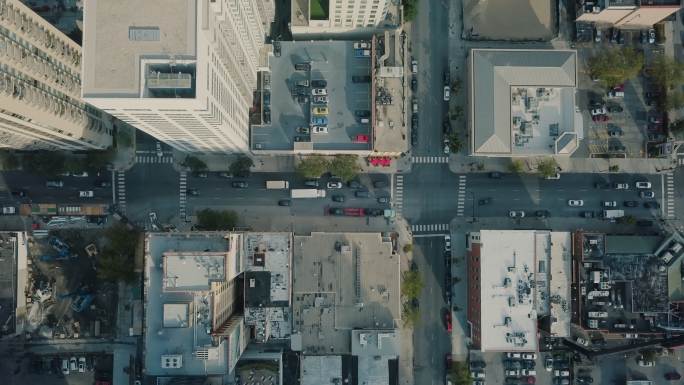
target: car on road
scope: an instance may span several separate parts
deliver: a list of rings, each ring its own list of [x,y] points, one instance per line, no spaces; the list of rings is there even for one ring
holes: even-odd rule
[[[46,181],[46,187],[51,188],[59,188],[63,187],[64,184],[62,180],[50,180]]]
[[[605,207],[617,207],[617,202],[615,201],[603,201],[602,206]]]
[[[312,127],[312,133],[328,134],[328,127],[326,126],[321,126],[315,125],[313,126]]]
[[[643,204],[645,208],[649,208],[656,209],[660,208],[660,204],[656,202],[644,202],[644,204]]]
[[[366,190],[358,190],[353,194],[358,198],[369,198],[370,196],[370,192]]]
[[[382,196],[384,197],[379,197],[377,198],[377,202],[381,204],[385,204],[389,203],[389,200],[390,198],[386,196]]]
[[[593,383],[593,378],[589,376],[580,376],[576,377],[577,384],[589,384]]]
[[[596,106],[590,110],[591,115],[593,116],[604,115],[608,112],[605,106],[601,105],[602,106]]]
[[[386,181],[378,180],[373,182],[373,186],[376,188],[384,188],[388,186],[387,182]]]
[[[338,181],[329,181],[326,186],[329,189],[340,189],[343,187],[342,182]]]
[[[450,251],[451,249],[451,239],[450,235],[446,235],[444,236],[445,244],[445,251]]]
[[[584,205],[584,204],[583,200],[568,200],[568,206],[575,207],[579,207]]]
[[[655,193],[653,191],[649,190],[645,191],[641,191],[640,193],[640,197],[646,199],[652,199],[655,197]]]
[[[450,90],[449,86],[444,86],[443,91],[443,97],[444,101],[449,101],[450,99]]]
[[[624,201],[623,203],[625,207],[638,207],[639,203],[640,202],[634,201]]]
[[[650,182],[646,181],[640,181],[636,182],[636,188],[639,189],[650,189],[652,186]]]
[[[516,211],[512,210],[510,211],[509,212],[509,217],[514,218],[518,217],[520,218],[524,218],[525,216],[525,212],[523,211]]]
[[[678,372],[674,371],[673,372],[669,372],[665,373],[664,378],[667,380],[674,381],[672,380],[677,380],[681,379],[681,375]]]
[[[417,89],[417,79],[415,75],[413,75],[411,81],[411,90],[415,92]]]
[[[311,87],[316,88],[325,88],[327,85],[327,81],[321,79],[311,80]]]
[[[583,211],[580,215],[581,217],[588,218],[594,218],[595,215],[593,211]]]
[[[341,208],[330,208],[329,210],[329,214],[331,215],[342,216],[344,215],[344,210]]]
[[[234,188],[238,188],[243,189],[248,188],[248,182],[244,181],[235,181],[231,183],[231,186]]]
[[[85,357],[79,357],[78,366],[78,371],[81,373],[85,373],[86,361]]]
[[[347,184],[349,188],[353,189],[357,189],[365,187],[358,181],[356,180],[352,180],[347,183]]]
[[[595,188],[598,189],[609,189],[612,187],[611,184],[607,183],[600,182],[596,182],[594,185]]]
[[[487,197],[489,198],[483,198],[478,201],[478,205],[486,205],[491,203],[492,202],[492,198]]]
[[[304,181],[304,185],[308,187],[312,187],[315,188],[319,187],[319,181],[316,179],[309,179]]]
[[[418,64],[417,60],[412,60],[411,63],[411,69],[412,73],[416,74],[418,71]]]
[[[655,362],[653,361],[647,361],[643,359],[639,359],[637,362],[638,365],[642,367],[651,367],[655,366]]]
[[[219,175],[220,177],[230,179],[234,177],[234,175],[230,173],[225,172],[221,172]]]
[[[548,210],[539,210],[535,211],[535,216],[538,218],[543,219],[547,218],[550,214]]]
[[[501,173],[497,172],[490,172],[489,174],[489,178],[496,179],[500,179],[502,177]]]
[[[648,40],[649,44],[654,44],[656,40],[656,34],[655,29],[652,28],[648,30]]]
[[[331,199],[335,202],[337,202],[341,203],[345,201],[345,196],[343,195],[335,194],[337,195],[332,195]]]
[[[445,324],[447,331],[447,332],[451,333],[452,331],[452,320],[451,311],[449,310],[448,309],[445,313]]]
[[[279,206],[291,206],[291,201],[288,199],[282,199],[284,200],[279,200],[278,203]]]
[[[352,78],[352,82],[355,83],[370,83],[371,81],[371,76],[363,75],[365,76],[353,75]]]
[[[91,190],[82,190],[84,191],[79,191],[79,197],[82,198],[90,198],[94,197],[94,192]]]
[[[206,172],[195,172],[193,175],[198,178],[208,178],[208,173]]]
[[[627,183],[613,183],[612,186],[615,189],[629,189],[629,184]]]

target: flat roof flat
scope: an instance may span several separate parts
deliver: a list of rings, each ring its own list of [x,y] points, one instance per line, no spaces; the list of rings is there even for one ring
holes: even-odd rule
[[[537,314],[534,304],[535,291],[534,272],[536,263],[535,256],[535,230],[481,230],[480,234],[481,326],[481,351],[537,351]]]
[[[301,357],[301,385],[338,385],[342,375],[342,357],[338,355],[314,356],[310,356],[306,355]]]
[[[164,288],[168,291],[192,291],[209,290],[212,281],[223,281],[226,277],[226,253],[210,253],[206,252],[188,253],[167,252],[163,254],[164,272]]]
[[[140,59],[145,58],[160,60],[179,59],[194,59],[196,55],[196,26],[197,0],[125,0],[109,1],[85,0],[84,7],[83,44],[83,96],[90,97],[114,95],[118,97],[136,97],[140,95],[141,70]]]

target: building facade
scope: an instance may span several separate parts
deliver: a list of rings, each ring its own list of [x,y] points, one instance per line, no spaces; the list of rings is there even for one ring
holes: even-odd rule
[[[381,26],[386,19],[391,0],[329,0],[327,10],[320,5],[325,1],[317,0],[301,0],[292,2],[291,17],[291,30],[293,35],[304,34],[334,34],[339,33],[372,31]]]
[[[77,44],[18,0],[0,0],[0,147],[27,150],[45,149],[50,150],[83,150],[108,148],[112,143],[111,129],[102,119],[101,112],[86,105],[80,98],[81,78],[80,72],[81,60],[81,49]]]
[[[269,55],[265,42],[274,14],[273,0],[181,0],[161,1],[157,0],[112,2],[87,0],[84,9],[84,35],[83,98],[90,103],[181,151],[208,153],[230,153],[247,151],[249,140],[249,112],[256,87],[257,70],[265,65]]]

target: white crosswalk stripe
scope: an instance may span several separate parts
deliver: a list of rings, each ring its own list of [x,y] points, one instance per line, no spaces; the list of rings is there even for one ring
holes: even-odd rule
[[[116,174],[116,190],[118,207],[120,212],[125,215],[126,211],[126,201],[125,178],[125,171],[118,171]]]
[[[171,156],[167,156],[159,157],[155,155],[136,155],[136,163],[147,164],[151,164],[155,163],[160,164],[168,164],[173,163],[173,157]]]
[[[403,208],[403,175],[397,175],[395,181],[394,193],[393,200],[394,208],[395,206],[396,215],[401,215]]]
[[[466,175],[459,175],[459,184],[457,198],[457,216],[464,216],[465,204],[467,177]]]
[[[441,224],[427,224],[411,225],[411,229],[413,233],[420,232],[449,232],[449,223],[443,223]]]
[[[665,200],[664,204],[665,208],[665,217],[670,219],[675,217],[675,201],[674,178],[674,173],[666,173],[665,176]]]
[[[180,173],[179,190],[179,212],[181,219],[185,219],[186,215],[186,209],[187,177],[187,172],[184,171]]]
[[[448,163],[449,161],[449,157],[447,156],[414,156],[412,157],[411,158],[411,162],[414,163],[419,163],[431,164],[429,163],[437,164],[441,164]]]

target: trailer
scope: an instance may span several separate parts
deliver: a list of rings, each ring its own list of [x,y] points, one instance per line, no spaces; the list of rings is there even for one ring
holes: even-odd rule
[[[602,215],[603,219],[615,219],[624,217],[624,210],[603,210]]]
[[[37,215],[57,215],[57,204],[50,204],[41,203],[37,204],[20,204],[20,215],[24,216]]]
[[[362,208],[345,208],[343,209],[345,217],[346,216],[350,216],[361,217],[366,215],[365,210]]]
[[[289,182],[287,181],[266,181],[266,188],[269,189],[285,189],[289,188]]]
[[[326,190],[310,189],[290,189],[291,194],[291,198],[295,199],[300,198],[325,198],[326,194]]]

